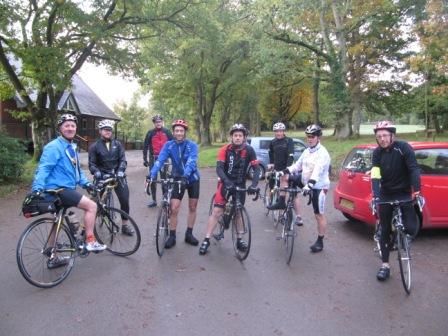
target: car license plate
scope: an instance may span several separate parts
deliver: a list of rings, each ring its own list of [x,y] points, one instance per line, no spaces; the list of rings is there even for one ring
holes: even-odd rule
[[[351,210],[354,210],[354,203],[352,201],[345,199],[341,198],[340,200],[340,204],[341,206]]]

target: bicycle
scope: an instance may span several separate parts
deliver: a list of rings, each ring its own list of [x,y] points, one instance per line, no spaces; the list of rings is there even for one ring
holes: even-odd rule
[[[229,194],[226,198],[227,202],[225,206],[225,210],[218,219],[218,221],[214,231],[213,236],[216,241],[221,241],[224,237],[224,231],[229,229],[231,223],[233,248],[237,259],[241,261],[245,260],[249,255],[251,244],[251,227],[250,218],[245,207],[241,201],[241,192],[247,192],[247,188],[236,187],[234,192]],[[245,249],[238,248],[238,240],[244,240],[247,244],[247,248]],[[211,215],[213,210],[215,195],[212,195],[209,211],[209,215]],[[255,197],[251,200],[256,201],[260,195],[258,188]]]
[[[267,207],[277,202],[280,196],[280,178],[282,175],[282,171],[274,171],[266,173],[266,182],[265,187],[264,194],[262,198],[267,211],[266,212],[266,216],[268,216],[270,212],[274,223],[274,227],[277,228],[279,220],[280,214],[280,210],[269,210]],[[273,179],[274,186],[271,190],[270,184]]]
[[[97,189],[95,193],[91,194],[91,198],[97,203],[97,213],[95,221],[94,233],[97,240],[101,243],[107,245],[107,250],[115,255],[122,256],[128,256],[133,254],[139,249],[141,241],[141,233],[136,223],[132,217],[120,209],[114,208],[108,204],[113,204],[113,196],[112,191],[120,182],[116,177],[112,176],[100,181],[96,184]],[[122,228],[123,224],[127,224],[135,232],[131,235],[125,234]]]
[[[158,214],[156,230],[155,234],[156,244],[156,251],[160,258],[164,254],[165,244],[169,236],[169,221],[171,214],[171,209],[170,204],[172,192],[175,185],[177,184],[180,192],[182,182],[175,180],[171,177],[167,177],[167,178],[151,182],[161,184],[163,197],[162,200],[161,207]]]
[[[382,205],[389,205],[393,207],[391,224],[392,230],[392,240],[396,245],[397,253],[397,257],[399,265],[401,278],[404,289],[407,294],[410,294],[411,290],[412,272],[411,262],[410,243],[411,237],[405,233],[405,228],[402,219],[402,213],[401,206],[414,203],[414,200],[404,200],[402,201],[396,200],[394,201],[389,201],[372,203],[372,213],[376,216],[378,211],[377,206]],[[422,196],[417,196],[417,201],[420,211],[422,212],[425,201]],[[375,239],[377,246],[379,246],[379,237],[377,232],[375,235],[377,239]],[[378,229],[382,229],[381,228],[378,224]]]

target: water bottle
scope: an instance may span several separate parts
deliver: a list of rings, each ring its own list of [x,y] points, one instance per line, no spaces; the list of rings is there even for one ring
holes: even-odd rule
[[[70,211],[66,216],[66,220],[70,228],[74,235],[76,235],[80,226],[80,222],[76,215],[73,211]]]
[[[231,217],[232,207],[232,206],[230,202],[227,202],[225,206],[223,217],[223,220],[225,229],[228,229],[229,227]]]

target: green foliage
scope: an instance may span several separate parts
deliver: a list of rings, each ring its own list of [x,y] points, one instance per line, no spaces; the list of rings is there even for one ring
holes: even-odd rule
[[[132,141],[139,140],[143,139],[147,126],[146,128],[148,117],[148,111],[138,105],[138,101],[140,97],[138,94],[134,95],[130,105],[128,106],[126,103],[122,102],[114,106],[114,110],[122,119],[120,123],[118,124],[120,136],[123,135]]]
[[[24,164],[29,158],[25,151],[25,147],[16,139],[10,137],[4,133],[0,131],[0,184],[17,180],[22,174],[24,170]]]

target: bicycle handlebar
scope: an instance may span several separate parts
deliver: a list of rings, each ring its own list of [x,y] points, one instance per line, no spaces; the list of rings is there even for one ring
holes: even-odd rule
[[[417,195],[415,199],[400,200],[386,201],[375,201],[373,198],[370,203],[370,207],[372,211],[372,215],[376,216],[378,212],[377,206],[381,205],[385,205],[387,204],[393,206],[399,206],[412,203],[417,202],[420,212],[423,212],[423,208],[426,202],[424,197],[420,195]]]

